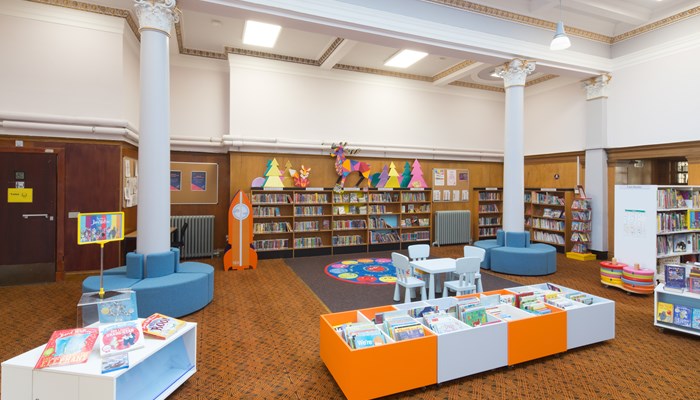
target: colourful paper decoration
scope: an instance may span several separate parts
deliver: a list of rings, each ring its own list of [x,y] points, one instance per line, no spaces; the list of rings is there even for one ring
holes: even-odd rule
[[[402,188],[406,188],[408,187],[411,180],[411,167],[409,161],[405,162],[405,163],[403,172],[401,176],[402,176],[400,186]]]
[[[353,172],[357,172],[360,174],[360,178],[354,186],[357,186],[365,179],[369,177],[370,173],[370,165],[365,162],[353,160],[346,158],[346,147],[347,143],[333,144],[331,148],[332,151],[330,156],[336,158],[335,165],[336,172],[339,176],[339,177],[336,183],[336,190],[341,190],[344,186],[347,176]],[[349,153],[354,154],[359,150],[355,150]]]
[[[420,165],[418,159],[414,160],[411,173],[412,177],[409,183],[408,187],[413,188],[427,188],[428,186],[425,181],[423,177],[423,172]]]
[[[385,164],[380,175],[379,180],[376,187],[379,188],[384,188],[389,178],[388,169],[388,168]]]
[[[292,169],[292,165],[290,161],[288,159],[285,165],[285,170],[282,174],[282,179],[284,187],[290,187],[294,186],[292,177],[296,171]]]
[[[267,177],[263,186],[264,187],[270,187],[283,188],[284,185],[280,177],[281,173],[278,167],[278,162],[273,158],[267,171],[265,175]]]
[[[389,171],[388,173],[389,177],[384,187],[387,188],[398,188],[400,187],[400,183],[398,179],[399,174],[396,170],[395,163],[391,162],[389,167]]]

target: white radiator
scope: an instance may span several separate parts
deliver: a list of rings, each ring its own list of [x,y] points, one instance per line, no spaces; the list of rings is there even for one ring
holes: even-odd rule
[[[466,210],[454,210],[450,211],[436,211],[434,214],[435,236],[435,241],[432,245],[459,244],[466,244],[471,241],[470,232],[471,232],[470,225],[470,211]]]
[[[188,225],[184,238],[180,239],[185,243],[181,253],[181,258],[211,257],[215,255],[214,248],[214,215],[201,215],[199,216],[171,216],[171,227],[176,227],[179,235],[183,226],[187,221]]]

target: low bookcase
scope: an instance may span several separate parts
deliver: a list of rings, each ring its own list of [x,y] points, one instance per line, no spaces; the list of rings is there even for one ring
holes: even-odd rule
[[[95,346],[86,363],[39,369],[35,370],[34,367],[45,345],[36,348],[6,361],[2,363],[2,399],[32,400],[37,399],[46,400],[105,399],[119,400],[142,399],[164,399],[196,372],[196,323],[189,323],[166,340],[147,338],[144,347],[129,352],[129,368],[101,374],[101,359],[98,346]]]
[[[564,309],[547,304],[549,314],[533,314],[509,304],[494,305],[501,318],[488,314],[488,323],[474,327],[464,324],[463,329],[439,334],[424,326],[425,337],[395,342],[390,340],[384,345],[353,350],[333,328],[339,325],[352,322],[372,322],[377,314],[429,306],[447,309],[464,298],[498,294],[508,295],[546,289],[569,293],[582,293],[556,284],[544,283],[473,294],[327,314],[320,316],[320,353],[322,359],[347,398],[352,399],[375,398],[467,376],[564,352],[570,349],[615,338],[615,303],[610,300],[583,293],[593,300],[590,304],[575,303]],[[368,379],[366,371],[375,369],[378,364],[393,366],[382,370],[382,380]]]
[[[700,293],[694,293],[685,289],[681,291],[665,289],[663,283],[657,285],[654,291],[654,308],[655,312],[654,325],[661,330],[668,329],[698,336],[700,336],[700,323],[695,319],[696,315],[700,314]],[[672,306],[670,318],[663,318],[659,315],[661,310],[658,303],[665,303]],[[687,315],[681,317],[679,308],[684,308]]]

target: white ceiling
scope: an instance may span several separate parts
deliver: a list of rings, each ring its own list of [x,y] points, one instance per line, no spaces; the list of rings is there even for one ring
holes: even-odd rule
[[[267,57],[290,61],[293,57],[316,63],[338,38],[345,39],[343,31],[293,18],[284,18],[267,13],[262,15],[244,8],[246,1],[208,0],[178,0],[178,8],[183,12],[179,24],[182,43],[178,43],[174,34],[173,50],[182,52],[183,47],[188,54],[201,55],[205,52],[212,52],[208,56],[224,58],[231,47],[239,54],[249,54],[253,52],[269,53]],[[612,38],[635,29],[700,6],[700,0],[563,0],[560,7],[559,0],[480,0],[468,2],[469,7],[481,5],[489,8],[488,16],[498,18],[498,13],[504,11],[511,24],[515,14],[551,23],[555,23],[561,18],[567,26]],[[328,60],[337,68],[360,67],[363,72],[391,74],[410,74],[402,77],[413,79],[435,80],[437,75],[451,67],[464,63],[460,73],[449,80],[455,83],[484,89],[493,88],[502,88],[502,80],[488,76],[494,67],[493,63],[475,63],[468,65],[464,62],[476,60],[467,53],[444,52],[430,55],[408,69],[388,68],[383,65],[384,61],[407,44],[401,41],[356,32],[352,40],[346,40]],[[248,18],[279,23],[283,26],[281,35],[274,49],[259,48],[245,45],[241,41],[244,21]],[[133,0],[82,0],[85,2],[125,10],[133,10]],[[529,81],[555,78],[546,67],[528,77]],[[369,0],[337,0],[352,5],[365,6]],[[396,0],[385,0],[385,4],[401,4]],[[455,10],[455,14],[470,10]]]

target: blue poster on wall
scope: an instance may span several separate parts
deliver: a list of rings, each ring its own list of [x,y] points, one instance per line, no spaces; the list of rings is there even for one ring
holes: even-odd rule
[[[174,170],[170,170],[170,190],[173,191],[180,191],[181,189],[181,171]]]
[[[207,175],[206,171],[191,171],[191,191],[206,191],[206,175]]]

